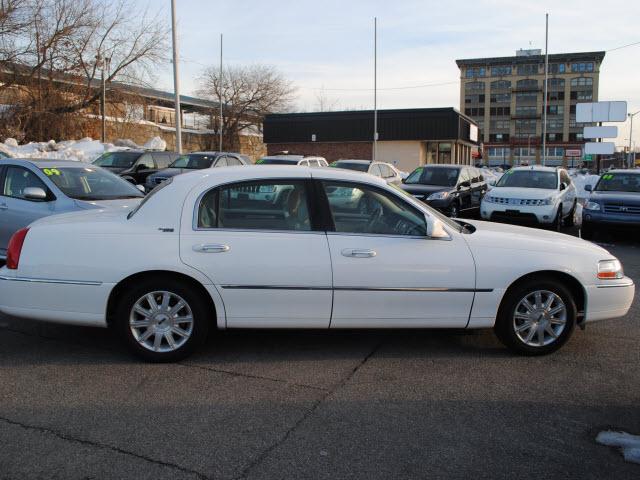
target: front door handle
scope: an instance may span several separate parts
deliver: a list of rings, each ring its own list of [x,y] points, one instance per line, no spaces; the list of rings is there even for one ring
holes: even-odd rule
[[[374,257],[377,255],[376,251],[369,249],[356,249],[348,248],[341,251],[342,255],[347,257],[362,258],[369,258]]]
[[[220,253],[229,251],[230,247],[228,245],[220,244],[200,244],[193,246],[193,250],[197,252],[208,253]]]

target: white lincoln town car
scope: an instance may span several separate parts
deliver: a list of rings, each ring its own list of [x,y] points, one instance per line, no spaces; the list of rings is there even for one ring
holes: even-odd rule
[[[634,295],[634,283],[624,275],[620,262],[605,249],[583,240],[552,232],[478,221],[454,222],[378,178],[342,170],[278,166],[271,168],[247,166],[198,171],[174,177],[148,195],[138,207],[128,212],[93,211],[64,214],[41,219],[15,234],[8,245],[7,265],[0,270],[0,310],[9,315],[55,322],[115,328],[133,352],[148,361],[176,361],[192,353],[212,330],[247,328],[309,328],[318,329],[393,328],[492,328],[507,347],[520,354],[537,355],[554,351],[568,340],[576,324],[626,315]],[[367,201],[344,202],[345,196]]]

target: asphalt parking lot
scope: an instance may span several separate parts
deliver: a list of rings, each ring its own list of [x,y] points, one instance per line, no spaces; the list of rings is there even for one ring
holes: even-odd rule
[[[205,349],[181,364],[145,365],[130,357],[107,330],[52,325],[0,317],[0,479],[47,478],[72,479],[131,478],[167,479],[396,478],[640,478],[640,465],[625,463],[617,451],[595,444],[596,433],[612,427],[640,435],[640,307],[637,299],[626,318],[588,325],[586,332],[578,330],[561,352],[542,358],[514,357],[487,331],[474,333],[455,331],[388,332],[231,332],[212,337]],[[623,261],[627,274],[640,284],[640,244],[623,238],[601,239]]]

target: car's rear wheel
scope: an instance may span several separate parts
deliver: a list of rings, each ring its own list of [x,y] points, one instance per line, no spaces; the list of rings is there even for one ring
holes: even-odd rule
[[[190,355],[206,338],[208,331],[208,313],[206,304],[198,294],[180,282],[169,278],[147,280],[126,291],[118,301],[115,318],[115,327],[123,338],[127,346],[135,355],[152,362],[169,362],[178,361]]]
[[[570,292],[557,280],[550,278],[541,278],[529,280],[510,290],[506,295],[500,307],[495,328],[495,332],[502,343],[514,352],[525,355],[543,355],[555,351],[567,342],[571,335],[575,325],[577,313],[575,302]]]
[[[573,227],[575,224],[575,217],[577,202],[577,200],[574,200],[573,205],[566,219],[565,224],[568,227]]]

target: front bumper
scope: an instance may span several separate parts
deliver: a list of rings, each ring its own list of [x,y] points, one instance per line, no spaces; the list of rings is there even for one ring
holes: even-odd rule
[[[556,205],[533,206],[521,205],[508,205],[483,202],[481,206],[481,216],[483,220],[520,223],[525,224],[551,224],[555,219],[557,209]]]
[[[633,302],[635,291],[635,286],[633,282],[630,278],[626,277],[617,281],[605,284],[590,285],[586,287],[587,301],[585,312],[585,321],[589,322],[599,320],[621,317],[627,314]]]
[[[595,225],[600,224],[614,227],[631,228],[635,228],[640,229],[640,216],[627,214],[613,213],[606,213],[601,211],[583,210],[582,217],[582,225]]]

